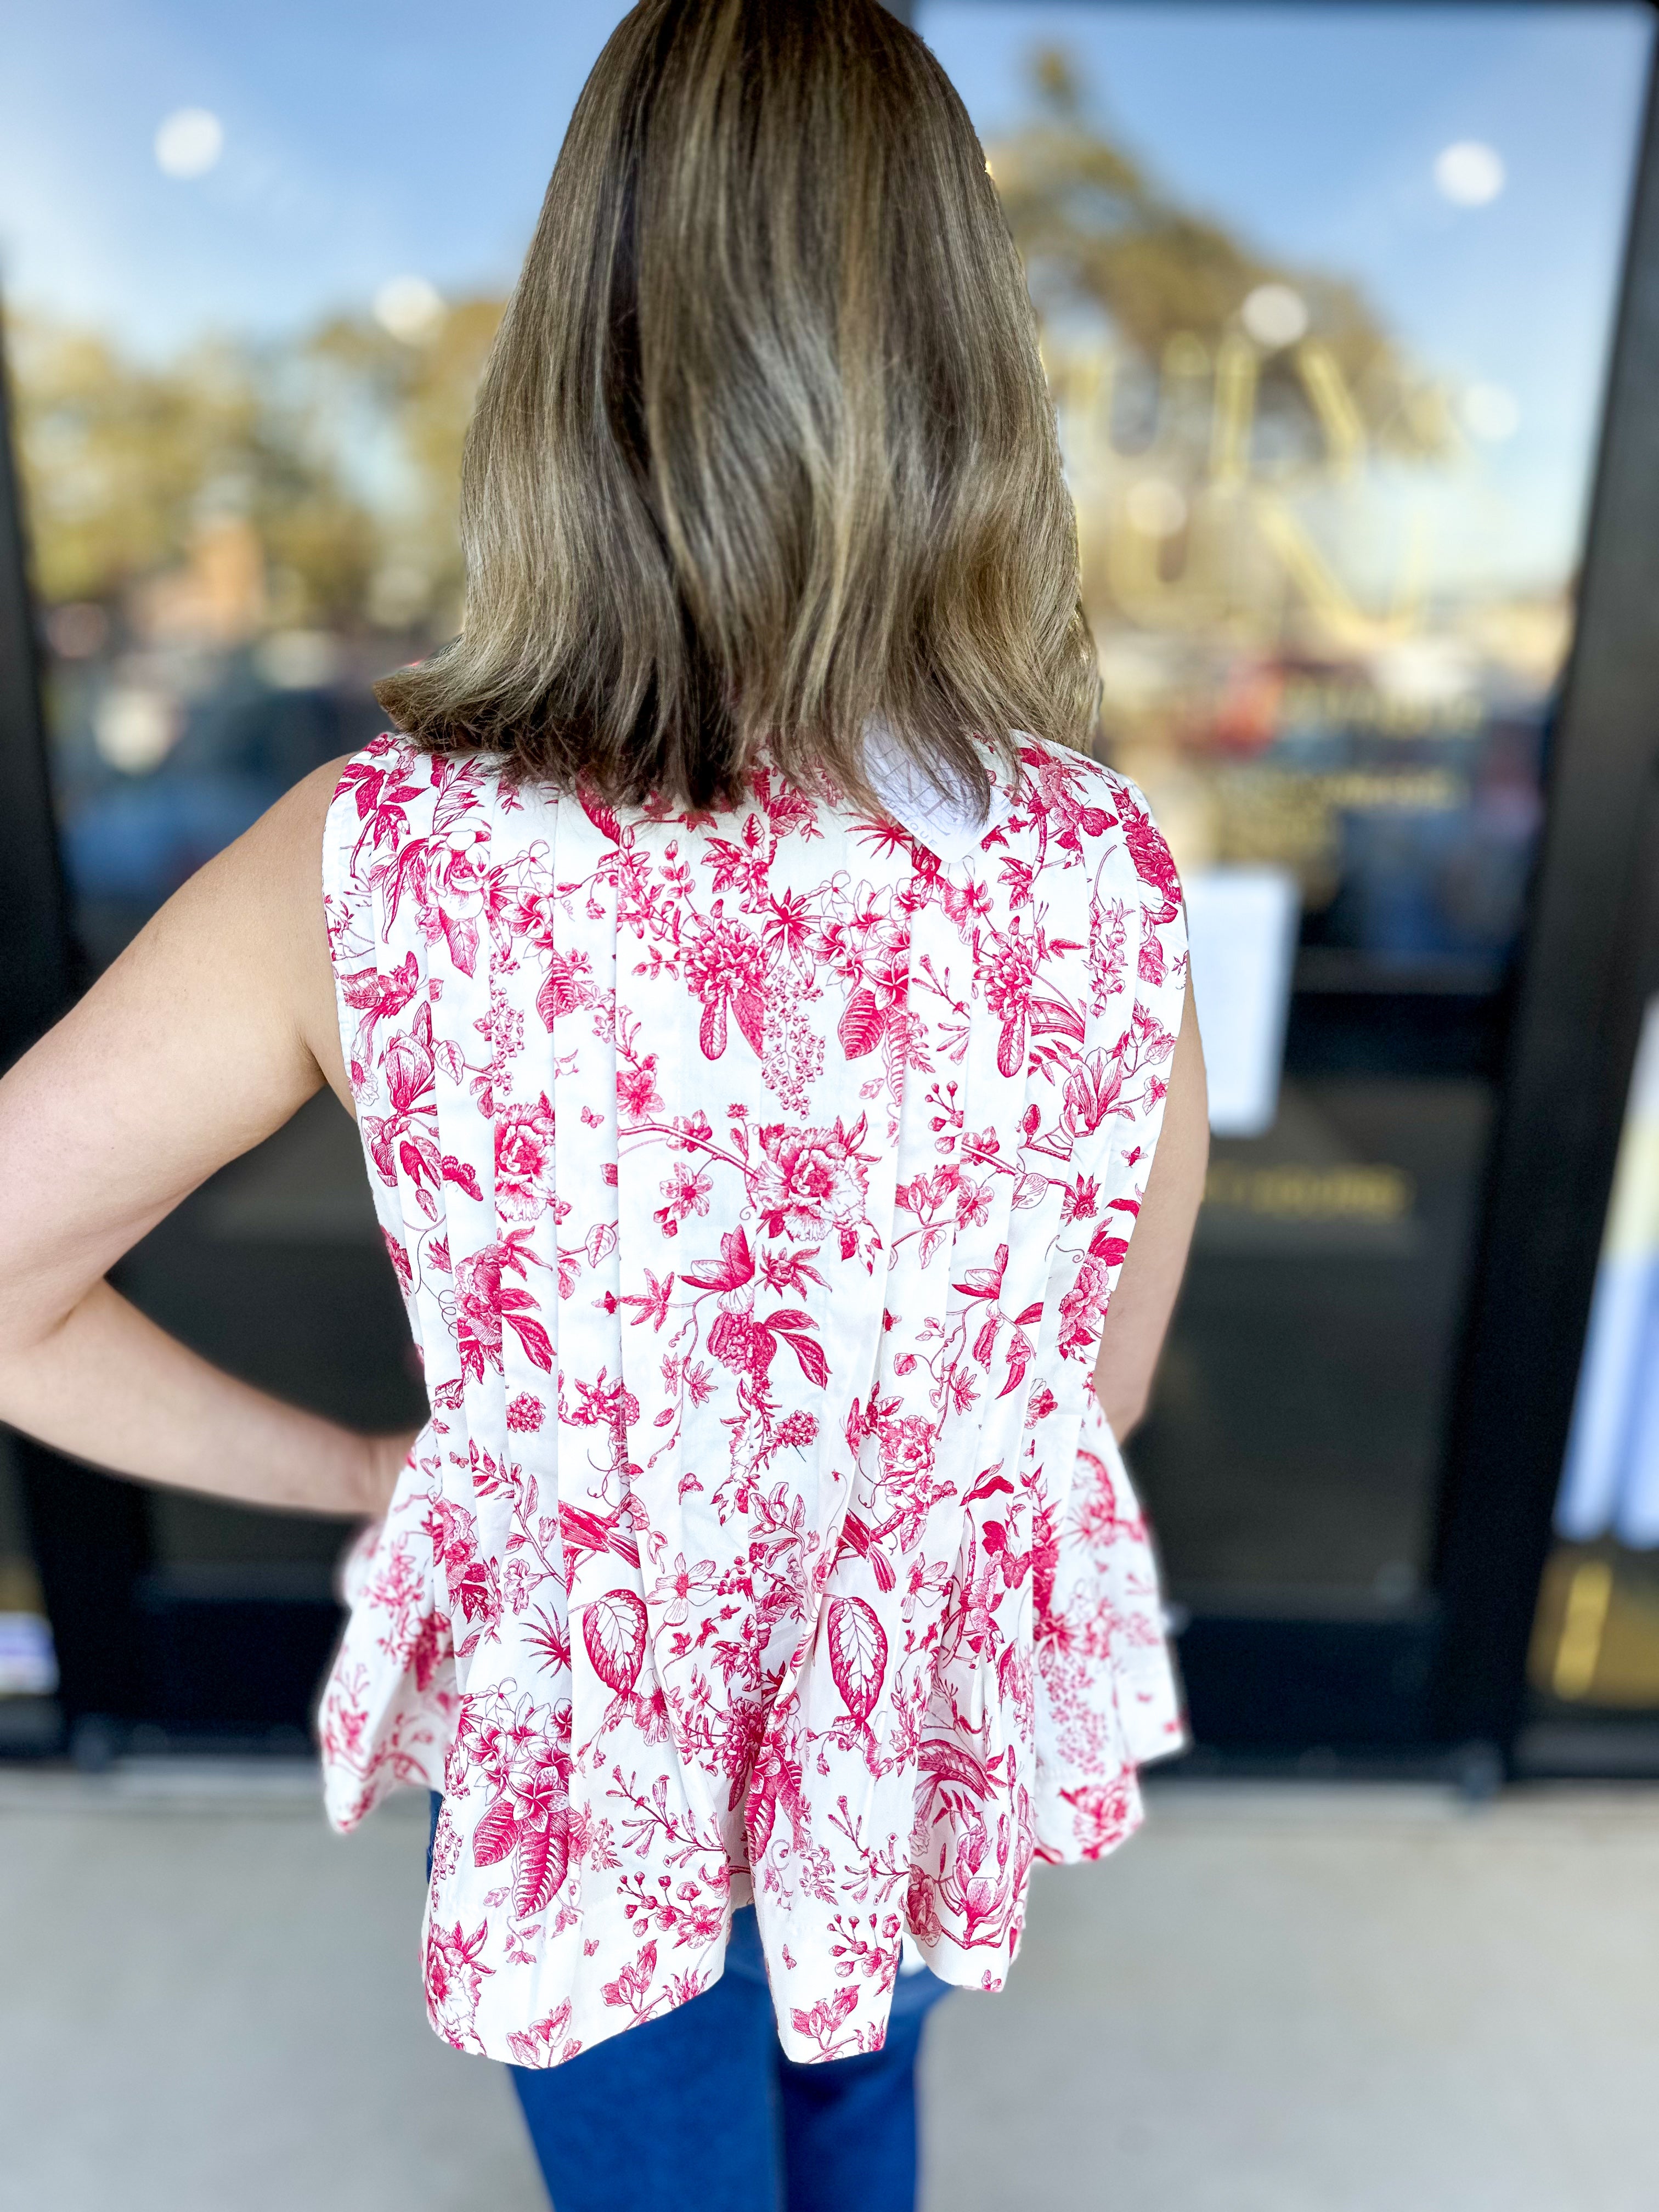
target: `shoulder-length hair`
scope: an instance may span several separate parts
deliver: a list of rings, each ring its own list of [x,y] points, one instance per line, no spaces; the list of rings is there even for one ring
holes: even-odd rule
[[[876,0],[642,0],[612,33],[580,97],[520,276],[486,365],[462,463],[461,529],[468,578],[463,633],[439,653],[376,687],[382,706],[422,750],[506,751],[510,776],[584,781],[606,799],[707,806],[736,799],[757,745],[792,779],[829,779],[867,802],[863,735],[878,716],[922,776],[984,805],[993,752],[1012,763],[1016,732],[1086,745],[1098,698],[1095,653],[1079,595],[1076,531],[1022,268],[967,112],[932,52]]]

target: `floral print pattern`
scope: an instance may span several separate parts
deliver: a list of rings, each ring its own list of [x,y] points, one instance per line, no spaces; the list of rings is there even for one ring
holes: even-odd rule
[[[1146,1528],[1091,1384],[1101,1329],[1156,1145],[1186,976],[1183,909],[1167,851],[1133,787],[1090,761],[1031,740],[967,856],[943,860],[915,833],[790,785],[763,758],[742,806],[715,815],[632,809],[505,781],[499,757],[428,757],[384,735],[344,768],[327,820],[323,876],[343,1041],[378,1214],[424,1364],[431,1408],[386,1516],[353,1553],[350,1620],[319,1715],[331,1818],[349,1828],[396,1782],[444,1791],[423,1940],[429,2017],[457,2049],[547,2066],[693,1996],[719,1977],[731,1911],[753,1894],[785,2051],[806,2061],[878,2048],[905,1934],[949,1982],[998,1989],[1018,1947],[1030,1865],[1109,1851],[1139,1820],[1135,1764],[1179,1742],[1179,1717]]]

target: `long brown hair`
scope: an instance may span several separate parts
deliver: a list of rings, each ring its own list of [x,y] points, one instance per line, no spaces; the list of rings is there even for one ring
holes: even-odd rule
[[[877,715],[927,779],[984,803],[989,748],[1010,757],[1016,731],[1086,744],[1098,694],[1093,647],[1079,599],[1076,534],[1023,273],[967,112],[929,49],[875,0],[641,0],[611,35],[578,100],[526,260],[485,368],[463,460],[461,526],[469,580],[463,633],[442,652],[376,687],[392,719],[426,750],[504,750],[513,775],[587,781],[607,799],[710,805],[736,798],[757,744],[794,778],[829,777],[866,799],[862,736]]]

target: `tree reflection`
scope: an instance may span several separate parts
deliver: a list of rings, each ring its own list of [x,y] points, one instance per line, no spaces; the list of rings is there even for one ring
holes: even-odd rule
[[[1252,336],[1248,304],[1274,290],[1289,304],[1292,318],[1277,344],[1271,314],[1260,335],[1256,401],[1261,420],[1304,455],[1325,449],[1328,428],[1309,387],[1308,358],[1352,400],[1364,434],[1382,450],[1416,459],[1443,452],[1450,431],[1443,395],[1407,363],[1353,280],[1316,270],[1296,268],[1246,242],[1222,222],[1186,207],[1091,118],[1077,65],[1061,49],[1043,48],[1033,55],[1030,71],[1037,111],[1031,122],[994,143],[990,167],[1012,232],[1028,266],[1033,299],[1056,355],[1086,348],[1090,338],[1115,343],[1145,364],[1181,374],[1213,367],[1229,342]]]
[[[243,611],[246,634],[266,626],[420,630],[456,621],[461,576],[453,522],[460,448],[477,374],[503,303],[479,297],[454,303],[431,334],[413,343],[392,337],[368,316],[337,316],[294,342],[264,346],[217,340],[160,366],[131,359],[100,334],[63,326],[36,314],[15,318],[9,331],[36,588],[47,605],[96,604],[108,612],[112,636],[143,642],[168,594],[155,586],[200,565],[204,540],[233,517],[257,544],[260,573]],[[228,641],[210,621],[198,643]]]

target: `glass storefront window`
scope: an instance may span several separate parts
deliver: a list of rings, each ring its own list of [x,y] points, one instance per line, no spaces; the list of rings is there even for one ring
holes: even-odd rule
[[[1552,719],[1567,647],[1652,28],[1644,7],[1051,6],[924,0],[916,21],[969,101],[1028,267],[1079,518],[1086,602],[1100,649],[1107,752],[1146,789],[1189,886],[1195,994],[1213,1066],[1214,1157],[1193,1267],[1149,1425],[1133,1449],[1179,1591],[1194,1603],[1390,1613],[1419,1605],[1511,966],[1545,808]]]
[[[1652,27],[1636,0],[1444,7],[1062,4],[920,0],[914,17],[966,98],[1027,262],[1079,514],[1085,595],[1101,653],[1106,750],[1148,792],[1186,878],[1217,1135],[1196,1255],[1150,1421],[1133,1448],[1179,1595],[1191,1605],[1395,1616],[1418,1608],[1513,961],[1546,805],[1552,717],[1566,653]],[[458,615],[454,478],[472,386],[579,86],[619,9],[498,7],[482,40],[422,0],[395,21],[305,0],[276,13],[70,0],[8,22],[0,81],[0,288],[45,638],[53,776],[77,931],[96,964],[291,781],[379,726],[368,682],[449,635]],[[160,1319],[239,1371],[364,1424],[420,1408],[349,1124],[327,1097],[195,1198],[131,1258],[126,1287]],[[148,1613],[325,1589],[337,1528],[161,1497]],[[1540,1620],[1591,1620],[1598,1536],[1564,1553]],[[38,1603],[0,1485],[0,1621]]]
[[[368,682],[453,633],[459,602],[454,506],[459,455],[474,384],[574,100],[613,12],[499,10],[486,46],[456,40],[453,20],[416,7],[389,40],[374,18],[303,4],[268,21],[176,3],[154,11],[82,0],[8,24],[0,84],[0,270],[37,590],[44,607],[54,773],[77,925],[96,962],[108,958],[169,891],[301,775],[380,726]]]
[[[460,579],[453,522],[459,457],[476,376],[531,229],[574,97],[619,9],[497,7],[483,39],[423,0],[391,17],[303,0],[278,12],[207,9],[192,1],[67,0],[63,7],[9,14],[0,71],[0,299],[41,626],[52,775],[76,932],[95,968],[109,961],[182,880],[308,770],[382,727],[369,683],[454,632]],[[366,1426],[417,1419],[425,1407],[349,1120],[325,1094],[270,1143],[211,1182],[123,1263],[122,1286],[161,1322],[240,1374]],[[266,1721],[301,1719],[306,1666],[319,1664],[341,1526],[156,1492],[148,1504],[151,1561],[139,1591],[143,1708],[181,1726],[258,1728],[260,1708],[216,1704],[262,1669],[271,1683]],[[0,1463],[0,1697],[48,1690],[51,1645],[39,1646],[40,1599],[7,1468]],[[258,1606],[258,1637],[298,1652],[290,1685],[220,1645]]]

